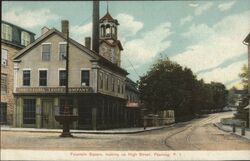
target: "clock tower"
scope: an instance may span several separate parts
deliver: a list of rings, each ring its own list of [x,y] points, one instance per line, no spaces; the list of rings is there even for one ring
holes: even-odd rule
[[[107,9],[107,13],[99,20],[99,27],[100,31],[99,40],[100,43],[99,50],[100,55],[118,66],[120,66],[121,62],[121,52],[123,49],[123,48],[120,41],[118,39],[118,34],[117,29],[119,24],[118,21],[111,16],[108,10]]]

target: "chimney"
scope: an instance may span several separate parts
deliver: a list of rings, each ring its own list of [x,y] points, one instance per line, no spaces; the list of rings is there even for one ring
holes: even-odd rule
[[[62,20],[61,23],[61,30],[63,34],[67,37],[69,33],[69,24],[68,20]]]
[[[49,31],[50,29],[48,27],[44,26],[41,30],[41,35],[42,35]]]
[[[92,17],[93,21],[92,19],[93,23],[91,24],[93,24],[92,33],[92,50],[93,50],[97,53],[99,54],[99,0],[94,0],[93,3],[93,19]]]
[[[86,48],[91,49],[91,38],[89,37],[85,37],[85,47],[88,47]]]

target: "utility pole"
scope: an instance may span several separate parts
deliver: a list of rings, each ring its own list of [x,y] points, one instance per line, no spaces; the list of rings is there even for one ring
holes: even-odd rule
[[[69,103],[69,91],[68,87],[69,81],[68,82],[69,74],[69,23],[67,20],[63,20],[62,23],[62,32],[65,34],[66,38],[66,56],[64,56],[64,58],[66,61],[66,67],[65,71],[66,75],[65,94],[65,102],[63,111],[62,115],[55,116],[55,119],[62,124],[63,128],[63,130],[60,136],[61,137],[73,137],[70,132],[70,124],[77,120],[78,118],[78,116],[77,115],[73,115],[70,110]]]

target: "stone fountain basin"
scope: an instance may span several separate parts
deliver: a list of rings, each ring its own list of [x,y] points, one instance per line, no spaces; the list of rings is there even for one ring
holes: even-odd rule
[[[79,117],[77,116],[79,115],[57,115],[56,117],[55,115],[56,122],[57,120],[60,124],[69,123],[69,124],[75,122],[73,121],[77,121]]]

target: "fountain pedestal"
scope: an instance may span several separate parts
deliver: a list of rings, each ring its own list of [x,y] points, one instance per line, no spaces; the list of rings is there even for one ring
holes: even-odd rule
[[[57,115],[55,116],[55,120],[59,122],[62,126],[63,124],[63,130],[60,136],[61,137],[73,137],[73,136],[70,132],[70,124],[74,123],[73,122],[78,120],[78,115],[74,115],[70,114],[69,109],[68,107],[65,107],[64,112],[62,115]]]
[[[62,126],[63,124],[63,130],[60,136],[61,137],[73,137],[71,133],[70,132],[70,126],[69,128],[70,124],[71,124],[75,121],[77,121],[78,117],[79,116],[73,115],[57,115],[59,116],[55,116],[56,121],[58,121]]]

